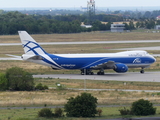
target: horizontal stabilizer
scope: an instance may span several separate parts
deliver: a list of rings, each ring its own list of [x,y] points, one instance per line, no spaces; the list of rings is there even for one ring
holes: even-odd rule
[[[21,56],[12,55],[8,54],[5,55],[9,56],[14,58],[9,58],[9,60],[23,60]]]

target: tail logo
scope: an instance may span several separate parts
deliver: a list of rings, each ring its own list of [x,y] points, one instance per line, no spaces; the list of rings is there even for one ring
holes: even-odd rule
[[[39,46],[40,45],[36,43],[31,41],[25,40],[26,44],[23,44],[23,47],[25,51],[25,53],[30,54],[40,55],[41,54],[46,54],[46,52]]]

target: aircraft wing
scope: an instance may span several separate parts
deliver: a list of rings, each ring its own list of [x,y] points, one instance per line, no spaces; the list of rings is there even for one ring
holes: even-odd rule
[[[115,66],[115,62],[113,61],[107,61],[109,62],[102,63],[95,66],[93,66],[90,68],[97,69],[102,69],[100,68],[107,69],[113,69]]]

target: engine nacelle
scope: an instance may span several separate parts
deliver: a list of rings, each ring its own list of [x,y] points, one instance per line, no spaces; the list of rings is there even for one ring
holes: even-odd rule
[[[118,73],[124,73],[128,71],[128,67],[124,64],[118,63],[120,64],[115,64],[114,72],[115,71]]]

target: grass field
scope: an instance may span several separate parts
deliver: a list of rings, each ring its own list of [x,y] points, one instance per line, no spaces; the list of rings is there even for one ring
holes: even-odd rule
[[[111,53],[120,52],[123,50],[113,50],[116,49],[121,48],[125,48],[142,47],[149,47],[158,46],[160,43],[147,43],[129,44],[125,43],[127,44],[99,44],[77,45],[43,45],[41,46],[45,49],[44,50],[52,54],[62,54],[79,53]],[[24,54],[23,48],[20,46],[1,46],[0,49],[0,57],[7,57],[6,54],[9,54],[20,55]],[[156,54],[160,53],[160,51],[156,50],[157,51],[147,51],[152,54]]]
[[[98,104],[105,105],[115,104],[117,105],[130,104],[135,101],[144,98],[142,99],[147,99],[156,104],[160,104],[160,93],[148,92],[143,92],[146,90],[160,90],[160,83],[154,82],[139,82],[109,81],[105,81],[87,80],[86,83],[86,88],[89,89],[112,89],[114,90],[95,91],[75,90],[68,90],[68,88],[80,89],[84,89],[84,80],[79,80],[59,79],[53,79],[49,78],[45,79],[37,79],[39,78],[35,79],[35,85],[39,83],[41,83],[50,87],[50,90],[40,91],[29,91],[31,92],[23,91],[14,91],[12,92],[8,91],[4,92],[0,92],[0,105],[1,107],[10,106],[44,106],[45,104],[50,105],[64,105],[67,101],[68,98],[73,97],[77,97],[75,96],[82,94],[80,93],[86,92],[90,93],[98,99]],[[118,91],[118,89],[125,89],[142,90],[142,92],[130,92]],[[61,84],[64,88],[62,90],[56,89],[56,85],[57,83]]]
[[[27,106],[44,106],[45,104],[50,105],[64,105],[69,97],[74,97],[80,94],[85,91],[69,90],[63,90],[51,89],[44,91],[38,91],[24,92],[20,91],[16,92],[4,91],[6,92],[0,92],[0,107],[8,107],[7,110],[0,110],[0,119],[4,120],[10,119],[14,120],[18,118],[26,118],[35,119],[37,114],[38,109],[25,109],[26,105]],[[125,104],[129,105],[136,100],[143,98],[143,99],[147,99],[156,104],[160,104],[160,93],[135,92],[129,92],[117,91],[117,89],[127,89],[150,90],[160,90],[160,83],[150,82],[128,82],[106,81],[99,81],[87,80],[87,88],[92,89],[115,89],[112,91],[86,91],[89,93],[98,98],[98,103],[104,105],[108,105],[112,104],[121,105]],[[160,40],[160,33],[147,33],[146,31],[140,32],[134,31],[129,33],[116,33],[102,32],[104,33],[96,32],[89,33],[67,34],[55,34],[35,35],[31,36],[38,42],[49,42],[72,41],[115,41],[128,40]],[[107,44],[85,45],[44,45],[42,46],[47,52],[56,54],[63,53],[95,53],[120,52],[117,50],[113,50],[111,49],[120,48],[145,47],[160,46],[160,43],[147,43],[129,44]],[[34,74],[68,74],[66,73],[72,74],[79,73],[79,70],[72,71],[66,70],[61,70],[55,71],[48,67],[43,66],[36,64],[23,61],[0,61],[0,72],[5,72],[9,68],[16,66],[23,68],[28,71]],[[84,80],[53,79],[48,79],[35,79],[35,84],[41,83],[50,87],[54,88],[56,87],[56,83],[60,83],[66,87],[64,88],[84,88]],[[6,54],[21,55],[24,53],[21,46],[0,46],[0,57],[6,57],[5,53]],[[9,36],[0,36],[0,43],[20,43],[19,35],[11,35]],[[118,108],[103,108],[104,113],[103,116],[105,118],[115,117],[115,116],[119,117]],[[160,58],[157,56],[157,62],[152,65],[151,67],[146,69],[146,71],[158,71],[160,68]],[[8,109],[12,106],[19,106],[24,107],[24,109],[16,110]],[[148,51],[149,53],[154,54],[159,54],[160,51]],[[130,71],[136,71],[139,69],[130,69]],[[159,106],[158,108],[157,115],[160,114]],[[109,70],[108,72],[114,72]],[[126,85],[123,84],[126,83]]]
[[[68,34],[44,34],[30,35],[38,42],[62,42],[67,41],[65,42],[74,41],[109,41],[116,40],[114,41],[129,40],[159,40],[160,38],[160,33],[156,33],[148,32],[150,33],[146,32],[149,30],[143,30],[140,32],[134,31],[127,33],[120,33],[102,32],[92,32],[86,33]],[[18,35],[4,35],[0,36],[0,43],[20,43],[20,39]]]
[[[10,109],[8,106],[8,109],[0,109],[1,116],[0,117],[1,120],[53,120],[53,118],[49,119],[50,118],[44,119],[46,118],[38,118],[38,111],[40,111],[40,109],[29,109],[24,107],[23,109]],[[122,107],[100,107],[100,109],[102,109],[103,113],[102,111],[102,116],[100,117],[98,117],[98,115],[94,118],[70,118],[66,117],[58,118],[54,118],[54,120],[87,120],[100,119],[104,119],[108,118],[106,119],[115,118],[134,118],[138,116],[120,116],[119,108],[120,109],[124,108]],[[160,115],[160,108],[159,106],[155,106],[157,109],[156,115],[153,116],[159,117]],[[54,109],[51,110],[54,112]],[[125,108],[129,108],[131,107],[127,107]],[[142,116],[145,117],[147,116]],[[140,117],[139,115],[138,117]]]

